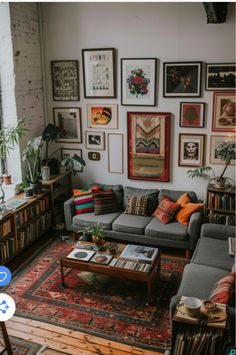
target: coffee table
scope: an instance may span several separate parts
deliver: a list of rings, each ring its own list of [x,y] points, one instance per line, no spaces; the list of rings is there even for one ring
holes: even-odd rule
[[[116,277],[142,282],[147,284],[147,302],[150,303],[151,299],[153,286],[155,282],[159,275],[160,271],[161,253],[159,249],[150,269],[148,272],[139,271],[130,269],[119,268],[114,266],[95,263],[90,261],[86,261],[65,257],[61,258],[60,262],[61,272],[61,278],[62,286],[66,288],[65,278],[70,271],[65,275],[64,272],[64,268],[68,268],[73,269],[95,273],[100,273]],[[115,254],[111,254],[106,248],[106,244],[104,245],[102,250],[98,252],[109,255],[115,258],[119,258],[122,252],[126,246],[126,244],[121,244],[115,243],[117,247],[117,250]]]

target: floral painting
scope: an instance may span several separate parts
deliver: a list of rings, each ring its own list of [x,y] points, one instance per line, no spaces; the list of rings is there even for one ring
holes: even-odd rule
[[[121,59],[121,80],[122,78],[121,91],[122,99],[121,101],[122,105],[150,106],[154,106],[156,101],[156,94],[155,90],[156,84],[156,59]]]

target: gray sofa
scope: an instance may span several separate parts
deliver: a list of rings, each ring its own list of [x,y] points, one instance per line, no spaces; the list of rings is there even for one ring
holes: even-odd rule
[[[189,257],[190,252],[194,250],[200,234],[200,230],[202,222],[202,212],[200,211],[192,214],[188,225],[184,225],[176,221],[166,224],[162,224],[156,217],[152,217],[151,214],[156,208],[163,195],[167,196],[175,201],[186,191],[182,191],[163,189],[141,189],[127,186],[123,188],[122,185],[104,185],[99,184],[105,190],[111,188],[115,191],[119,211],[117,212],[96,216],[93,212],[77,215],[75,215],[74,202],[73,197],[68,200],[64,203],[64,211],[67,230],[71,232],[76,232],[87,225],[98,223],[104,228],[104,236],[112,240],[138,243],[160,247],[172,247],[186,250],[186,256]],[[130,195],[148,195],[149,199],[149,216],[141,216],[125,214],[124,211],[127,206],[127,197]],[[195,192],[191,191],[187,192],[192,202],[198,202]]]
[[[186,265],[184,271],[181,283],[176,296],[173,297],[171,301],[171,315],[172,315],[182,295],[188,297],[193,296],[202,299],[208,298],[215,283],[221,278],[229,274],[233,267],[234,263],[234,257],[229,255],[228,250],[228,236],[235,237],[235,226],[230,226],[215,224],[203,224],[201,230],[201,235],[189,265]],[[228,305],[228,313],[231,331],[234,335],[235,313],[235,309],[234,305]]]

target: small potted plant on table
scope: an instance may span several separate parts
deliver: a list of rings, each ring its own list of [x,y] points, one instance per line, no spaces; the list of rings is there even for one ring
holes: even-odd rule
[[[102,227],[100,227],[99,223],[92,225],[89,227],[89,231],[92,237],[92,241],[97,244],[100,245],[102,245],[104,241],[104,237],[103,232],[104,228]]]

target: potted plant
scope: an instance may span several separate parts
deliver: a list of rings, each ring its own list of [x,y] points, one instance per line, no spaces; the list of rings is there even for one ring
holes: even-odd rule
[[[35,137],[29,140],[27,144],[27,147],[23,150],[22,154],[22,158],[27,164],[28,172],[26,176],[26,180],[33,189],[33,190],[35,194],[40,193],[41,193],[41,185],[40,181],[41,175],[41,166],[40,151],[42,147],[42,139],[40,135],[39,137]]]
[[[85,241],[90,241],[92,240],[91,236],[90,227],[92,226],[85,226],[83,229],[78,231],[77,234],[78,234],[82,233],[82,237],[80,237],[80,240]]]
[[[68,157],[64,158],[61,162],[61,165],[65,167],[67,171],[72,171],[75,175],[76,173],[76,171],[80,169],[82,164],[82,166],[84,166],[86,165],[85,161],[80,157],[76,154],[75,153],[72,157]]]
[[[42,169],[42,176],[43,180],[48,180],[50,177],[50,173],[54,174],[58,174],[59,164],[58,160],[54,158],[50,158],[49,151],[49,149],[50,143],[54,142],[58,138],[60,131],[60,129],[56,126],[55,125],[51,123],[47,125],[43,131],[42,136],[42,141],[46,142],[45,153],[44,157],[42,161],[43,164]],[[57,151],[60,150],[59,148]]]
[[[0,130],[0,158],[2,161],[2,167],[3,175],[2,173],[3,181],[6,185],[11,184],[11,176],[8,171],[7,164],[7,156],[14,147],[24,135],[27,130],[26,128],[22,127],[23,121],[21,119],[15,127],[10,126],[4,127]]]
[[[102,227],[100,227],[99,223],[95,224],[94,224],[90,226],[89,227],[89,231],[92,236],[92,241],[97,244],[103,244],[104,237],[103,232],[104,228]]]

